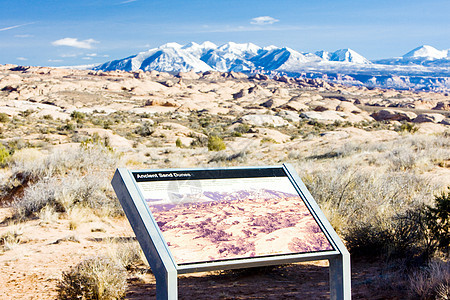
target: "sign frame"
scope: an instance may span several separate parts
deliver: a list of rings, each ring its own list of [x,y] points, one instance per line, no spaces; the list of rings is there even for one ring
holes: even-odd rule
[[[177,275],[198,272],[267,266],[309,261],[329,260],[330,299],[351,299],[351,278],[350,255],[345,246],[336,233],[291,164],[284,164],[280,166],[248,167],[214,168],[204,169],[200,168],[194,169],[167,169],[131,170],[124,168],[117,169],[111,182],[115,192],[132,227],[138,241],[156,278],[156,293],[157,299],[178,299]],[[322,252],[312,252],[292,254],[283,254],[271,256],[244,258],[185,264],[178,265],[175,260],[143,196],[133,175],[136,172],[183,172],[207,170],[228,170],[233,169],[237,170],[260,169],[279,168],[283,169],[290,181],[334,249]]]

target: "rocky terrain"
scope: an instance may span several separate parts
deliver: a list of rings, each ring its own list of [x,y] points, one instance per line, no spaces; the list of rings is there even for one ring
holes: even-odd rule
[[[450,96],[445,93],[421,92],[345,86],[314,79],[259,75],[250,76],[234,72],[186,72],[175,75],[163,72],[90,71],[2,65],[0,69],[0,186],[0,283],[0,299],[54,299],[58,294],[58,285],[63,273],[84,259],[102,254],[118,257],[117,245],[137,248],[132,232],[117,203],[109,182],[116,167],[140,169],[274,165],[288,162],[293,164],[333,226],[350,247],[368,230],[376,228],[385,232],[399,232],[390,227],[405,214],[424,204],[430,204],[435,196],[450,186]],[[274,299],[283,297],[300,298],[307,294],[312,299],[328,297],[327,265],[319,261],[316,265],[282,267],[266,274],[245,275],[208,273],[183,277],[179,281],[185,298],[208,299],[207,287],[224,299],[257,299],[269,294]],[[353,271],[353,294],[356,299],[380,298],[403,299],[406,291],[411,291],[409,269],[392,265],[391,260],[382,258],[378,261],[356,260]],[[125,264],[128,269],[128,299],[142,299],[155,293],[154,279],[143,264]],[[226,203],[219,211],[233,210],[234,203]],[[293,249],[300,247],[293,239],[286,244]],[[386,249],[371,245],[368,249]],[[369,229],[362,224],[372,224]]]
[[[199,204],[179,205],[168,210],[155,212],[154,216],[160,227],[178,264],[259,256],[332,250],[331,246],[302,201],[300,197],[292,195],[291,197],[279,197],[212,202]]]

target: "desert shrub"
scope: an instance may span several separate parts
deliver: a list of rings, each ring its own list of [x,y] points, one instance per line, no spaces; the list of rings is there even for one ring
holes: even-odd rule
[[[426,224],[430,231],[434,243],[436,247],[444,252],[447,256],[449,255],[450,239],[450,192],[442,192],[441,194],[435,197],[434,202],[432,206],[428,206],[426,210]]]
[[[224,152],[219,152],[212,157],[208,162],[208,163],[221,162],[228,162],[235,161],[244,162],[248,153],[246,150],[242,150],[231,154],[228,154]]]
[[[396,130],[402,132],[406,132],[413,133],[417,132],[419,128],[413,123],[407,122],[405,122],[401,124]]]
[[[220,151],[225,149],[226,147],[226,146],[224,142],[221,137],[215,136],[210,136],[208,139],[208,150],[211,151]]]
[[[53,208],[57,212],[66,212],[69,208],[79,205],[94,209],[94,213],[113,215],[122,214],[119,203],[113,194],[109,181],[118,159],[116,154],[100,144],[87,144],[78,150],[63,152],[54,152],[48,155],[32,160],[15,160],[11,163],[12,175],[10,181],[25,187],[22,196],[15,199],[13,205],[16,217],[25,218],[36,216],[44,208],[48,206]]]
[[[414,168],[416,164],[417,157],[418,155],[411,148],[407,147],[404,147],[400,148],[394,149],[388,154],[387,158],[389,162],[390,160],[392,170],[395,171],[401,171],[410,170]]]
[[[175,145],[176,143],[176,147],[182,148],[183,146],[182,141],[179,139],[181,138],[177,138]]]
[[[0,167],[4,167],[7,162],[10,156],[10,152],[2,145],[0,145]]]
[[[398,172],[376,173],[369,169],[365,170],[351,163],[328,163],[325,167],[308,171],[302,176],[309,190],[319,204],[332,225],[344,238],[352,255],[382,255],[387,258],[412,257],[412,263],[424,263],[433,253],[430,234],[425,222],[426,219],[424,201],[430,197],[439,187],[431,182],[411,172]]]
[[[82,176],[77,173],[70,173],[65,177],[53,177],[46,179],[40,180],[24,189],[23,196],[15,200],[13,205],[15,216],[19,218],[29,218],[37,215],[45,208],[51,207],[56,212],[68,212],[70,208],[80,205],[92,209],[97,213],[106,212],[110,215],[114,215],[121,214],[120,208],[117,201],[108,190],[109,184],[99,173],[89,174]]]
[[[5,113],[0,113],[0,123],[7,123],[9,120],[9,116]]]
[[[70,115],[70,116],[73,120],[80,121],[85,119],[86,118],[86,114],[78,111],[73,111]]]
[[[413,298],[418,299],[440,299],[438,300],[450,299],[450,262],[436,261],[432,262],[426,267],[421,270],[414,272],[410,277],[410,283],[411,285],[410,290]]]
[[[0,246],[2,251],[7,251],[13,249],[15,245],[19,244],[22,240],[23,228],[20,224],[16,224],[9,227],[11,228],[6,232],[1,235],[0,236]]]
[[[40,181],[30,186],[24,190],[24,194],[20,199],[16,199],[13,204],[14,211],[16,216],[22,218],[31,216],[31,213],[38,212],[46,206],[56,207],[57,211],[64,211],[63,207],[56,198],[56,193],[58,189],[57,181],[53,179],[49,179]]]
[[[242,135],[242,134],[246,133],[250,130],[250,126],[247,124],[241,124],[235,128],[234,131],[236,133],[238,133]]]
[[[126,292],[126,272],[124,268],[114,263],[111,259],[102,257],[95,257],[83,261],[67,272],[63,272],[62,277],[58,285],[58,293],[59,299],[87,299],[124,299]]]
[[[152,123],[148,122],[144,122],[144,123],[137,128],[136,128],[134,132],[139,135],[143,137],[147,137],[153,134],[154,132],[155,131],[153,126]]]
[[[434,253],[434,249],[432,245],[432,240],[426,225],[425,220],[424,206],[419,206],[396,214],[389,218],[384,219],[380,217],[375,218],[371,223],[359,222],[360,221],[352,222],[348,227],[344,235],[348,249],[354,256],[373,256],[377,257],[382,256],[386,259],[390,260],[407,258],[403,265],[408,268],[423,265],[431,258]]]
[[[115,241],[110,244],[108,248],[108,255],[117,265],[121,266],[126,269],[129,270],[136,266],[141,264],[148,265],[144,254],[142,250],[137,241],[124,241],[118,240],[120,241]]]

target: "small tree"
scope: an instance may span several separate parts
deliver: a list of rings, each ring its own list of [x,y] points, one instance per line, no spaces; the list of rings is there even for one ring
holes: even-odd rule
[[[226,146],[224,142],[221,137],[215,136],[210,136],[208,139],[208,150],[211,151],[218,151],[223,150],[227,147]]]
[[[443,192],[442,191],[441,195],[435,197],[434,206],[427,206],[426,217],[427,224],[436,247],[444,251],[449,256],[450,242],[450,192]]]

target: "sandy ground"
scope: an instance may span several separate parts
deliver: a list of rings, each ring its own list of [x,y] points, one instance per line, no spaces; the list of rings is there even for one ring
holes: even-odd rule
[[[51,223],[46,223],[40,220],[33,220],[19,226],[19,230],[23,232],[20,243],[0,254],[0,299],[55,299],[57,295],[57,285],[63,271],[67,271],[85,258],[108,253],[108,241],[119,238],[132,241],[133,236],[130,226],[125,218],[108,219],[82,223],[74,230],[69,229],[69,220],[60,219]],[[235,272],[217,272],[198,273],[179,276],[179,299],[329,299],[329,287],[327,261],[297,264],[263,269]],[[385,275],[386,269],[378,262],[353,262],[352,273],[353,299],[404,299],[391,288],[392,284]],[[154,299],[156,290],[155,279],[143,264],[138,270],[146,275],[137,277],[130,274],[126,299]],[[4,220],[0,226],[0,234],[12,228]],[[10,213],[10,208],[0,208],[0,216],[5,219]]]

